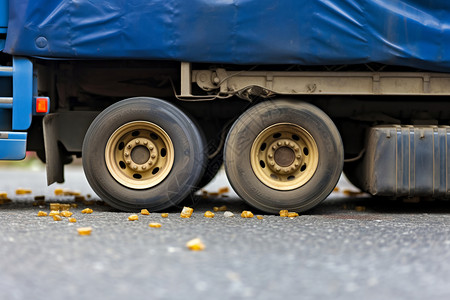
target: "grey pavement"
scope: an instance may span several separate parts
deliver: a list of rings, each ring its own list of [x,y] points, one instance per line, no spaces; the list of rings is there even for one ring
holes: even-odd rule
[[[180,219],[178,207],[169,211],[169,218],[162,218],[159,213],[152,213],[133,222],[126,220],[130,213],[118,212],[104,205],[88,205],[95,211],[90,215],[80,214],[85,205],[72,209],[78,222],[73,224],[65,220],[57,222],[48,217],[36,217],[38,210],[48,211],[48,205],[40,208],[32,205],[34,195],[46,195],[48,202],[73,202],[73,196],[57,197],[52,194],[55,188],[64,187],[94,196],[79,167],[68,167],[66,174],[66,184],[45,187],[45,171],[40,164],[30,168],[0,168],[0,191],[7,191],[14,202],[0,206],[0,299],[280,299],[287,298],[310,299],[450,299],[450,204],[443,201],[412,203],[371,198],[366,195],[351,198],[341,192],[345,189],[354,189],[343,179],[340,183],[340,192],[334,193],[317,208],[296,218],[283,218],[271,215],[263,215],[263,220],[240,218],[239,213],[245,209],[251,209],[231,191],[228,198],[195,198],[196,205],[192,219]],[[236,215],[226,219],[221,211],[212,219],[204,218],[203,212],[224,204]],[[206,246],[205,251],[193,252],[184,247],[187,240],[200,237]],[[226,176],[222,173],[205,189],[212,191],[227,185]],[[30,196],[15,196],[14,191],[18,187],[30,188],[34,193]],[[91,236],[78,236],[76,228],[90,226],[94,229]],[[162,228],[148,228],[149,221],[162,223]],[[364,207],[366,211],[356,211],[355,207]]]

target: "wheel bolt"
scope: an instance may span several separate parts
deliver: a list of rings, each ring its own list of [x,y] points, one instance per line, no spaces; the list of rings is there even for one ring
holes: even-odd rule
[[[269,158],[273,158],[273,155],[271,154],[268,155]]]
[[[130,162],[132,161],[128,160],[127,159],[126,164],[130,165],[132,163]]]
[[[128,157],[129,155],[128,151],[127,153],[126,151],[124,154],[125,157]]]
[[[148,144],[148,141],[144,141],[143,144],[146,145]]]
[[[281,142],[277,142],[277,145],[280,146],[283,144]]]
[[[299,166],[299,163],[295,163],[294,166],[297,167]]]
[[[297,155],[296,158],[299,159],[301,158],[301,155]]]
[[[130,145],[128,145],[127,148],[130,149],[133,147]]]
[[[295,151],[298,152],[299,151],[299,147],[295,147]]]
[[[276,146],[272,146],[272,149],[275,150],[276,148]]]
[[[151,158],[155,159],[153,158],[156,158],[156,156],[157,155],[153,154],[152,153]]]
[[[142,170],[146,170],[147,167],[146,166],[142,166]]]
[[[275,162],[271,161],[273,162],[270,162],[270,165],[273,166],[275,165]]]
[[[137,170],[138,167],[137,166],[133,166],[133,169],[136,170]]]
[[[289,143],[287,142],[289,141],[286,141],[284,143],[286,147]]]
[[[277,170],[275,171],[280,171],[281,169],[281,168],[277,166],[275,169]]]
[[[149,149],[152,150],[155,148],[152,146],[150,146]]]
[[[136,140],[135,143],[138,144],[141,142],[138,140]]]
[[[153,162],[150,161],[148,164],[150,166],[152,166]]]
[[[290,143],[289,147],[290,146],[292,148],[294,148],[295,144],[294,143]]]

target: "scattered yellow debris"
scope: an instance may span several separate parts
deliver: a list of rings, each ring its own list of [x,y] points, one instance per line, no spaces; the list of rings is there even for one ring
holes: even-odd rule
[[[69,204],[60,204],[60,210],[65,211],[69,211],[71,207],[71,205]]]
[[[74,214],[72,212],[65,210],[60,213],[63,217],[70,217]]]
[[[213,211],[216,212],[221,211],[225,211],[227,210],[227,206],[225,205],[218,207],[213,207]]]
[[[180,215],[181,218],[190,218],[192,216],[193,210],[192,208],[188,207],[183,207],[182,211]]]
[[[288,210],[280,210],[279,214],[281,218],[282,217],[288,217],[288,212],[289,214]]]
[[[346,189],[345,191],[344,189],[342,193],[347,196],[354,197],[358,196],[359,195],[363,194],[363,192],[359,191],[354,191]]]
[[[50,203],[50,210],[60,210],[60,203]]]
[[[60,215],[60,211],[58,210],[51,210],[49,214],[49,216],[53,216],[58,215],[59,216]]]
[[[47,213],[43,211],[39,211],[37,215],[39,217],[47,216]]]
[[[8,197],[7,193],[5,192],[0,192],[0,199],[7,199]]]
[[[136,214],[132,214],[134,215],[130,215],[128,218],[129,221],[135,221],[139,219],[138,215]]]
[[[288,212],[288,217],[290,218],[294,218],[299,216],[299,214],[295,212]]]
[[[83,228],[78,228],[77,230],[79,235],[91,235],[92,229],[91,227],[81,227]]]
[[[211,192],[207,194],[209,195],[207,196],[216,197],[220,195],[218,192]]]
[[[220,194],[228,193],[229,191],[229,187],[223,187],[219,189],[218,192]]]
[[[76,203],[72,203],[70,204],[71,208],[77,208],[78,206],[78,204]]]
[[[216,215],[214,213],[210,211],[206,211],[204,214],[205,217],[210,218],[212,218]]]
[[[68,221],[71,223],[73,223],[77,222],[76,218],[71,217],[69,219],[68,217]]]
[[[29,189],[26,189],[20,188],[15,191],[16,193],[16,195],[21,195],[30,194],[33,192]]]
[[[241,213],[241,217],[244,218],[253,218],[254,216],[252,212],[250,211],[244,211]]]
[[[205,249],[205,245],[203,243],[198,237],[187,242],[186,245],[187,248],[193,251],[201,251]]]
[[[92,209],[88,208],[85,209],[84,208],[81,212],[85,214],[90,214],[94,211]]]
[[[333,191],[334,192],[339,192],[340,188],[339,190],[339,187],[336,186]]]
[[[159,223],[149,223],[149,227],[154,228],[160,228],[162,225]]]
[[[365,206],[355,206],[355,210],[359,212],[364,212],[366,210]]]
[[[59,188],[58,188],[54,190],[54,194],[57,196],[59,196],[63,195],[64,191],[63,189]]]
[[[259,215],[258,215],[255,217],[259,220],[263,220],[264,219],[263,216]]]
[[[161,217],[166,218],[168,218],[169,214],[167,213],[161,213]]]
[[[93,205],[97,202],[94,200],[84,200],[81,202],[85,205],[90,205],[88,206]]]
[[[150,212],[146,209],[141,209],[141,214],[144,215],[150,215]]]
[[[53,220],[56,221],[61,221],[62,220],[61,216],[57,215],[53,215]]]

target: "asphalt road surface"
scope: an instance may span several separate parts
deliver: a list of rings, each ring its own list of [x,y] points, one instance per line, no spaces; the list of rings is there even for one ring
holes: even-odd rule
[[[179,218],[180,207],[170,210],[168,218],[162,218],[159,213],[152,213],[148,216],[139,215],[139,221],[128,221],[129,213],[118,212],[100,203],[82,204],[71,210],[78,222],[55,221],[50,217],[36,217],[39,210],[49,212],[48,202],[74,203],[74,196],[54,196],[54,190],[61,187],[97,198],[89,187],[80,168],[74,167],[66,168],[66,184],[46,187],[44,170],[40,164],[30,168],[0,168],[0,191],[6,191],[13,202],[0,205],[0,299],[296,299],[450,299],[450,203],[441,201],[412,203],[370,198],[365,195],[349,196],[342,192],[346,189],[353,189],[344,180],[340,184],[340,191],[334,193],[317,208],[296,218],[285,218],[264,214],[262,220],[240,218],[241,210],[252,210],[230,190],[226,197],[196,198],[195,214],[189,219]],[[222,204],[236,215],[228,219],[219,211],[213,219],[204,218],[204,212]],[[205,245],[204,251],[192,252],[185,247],[186,241],[199,237]],[[207,189],[212,193],[229,184],[221,172]],[[94,228],[90,236],[78,236],[77,228],[87,226]],[[34,196],[46,195],[45,206],[33,206]],[[21,187],[31,189],[32,195],[15,195],[15,190]],[[150,221],[162,223],[162,228],[149,228]],[[87,207],[93,208],[93,214],[82,214],[81,210]]]

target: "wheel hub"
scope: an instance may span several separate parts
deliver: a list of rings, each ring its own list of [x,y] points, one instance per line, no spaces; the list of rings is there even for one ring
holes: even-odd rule
[[[302,159],[303,157],[301,154],[300,149],[296,143],[288,139],[281,139],[273,142],[269,147],[267,154],[267,159],[269,167],[271,170],[279,174],[289,174],[294,172],[299,169],[303,161]]]
[[[154,166],[158,159],[158,153],[156,145],[149,139],[145,138],[135,138],[128,143],[125,147],[123,154],[123,158],[126,163],[129,167],[135,171],[140,172],[145,172],[149,167]]]
[[[280,123],[269,126],[258,135],[253,143],[251,150],[251,165],[255,174],[261,182],[270,187],[279,190],[290,190],[298,188],[307,182],[314,174],[317,168],[318,162],[318,153],[317,146],[312,136],[303,128],[295,124],[289,123]]]
[[[168,134],[161,128],[157,125],[146,121],[135,121],[123,125],[112,134],[107,143],[105,150],[105,157],[107,168],[110,173],[118,182],[127,187],[137,189],[144,189],[152,187],[163,181],[169,173],[174,163],[174,146]]]

